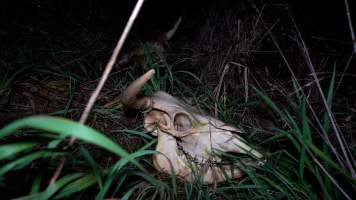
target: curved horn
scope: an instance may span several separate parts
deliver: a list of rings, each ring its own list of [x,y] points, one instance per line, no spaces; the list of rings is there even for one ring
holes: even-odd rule
[[[137,98],[137,96],[139,92],[146,82],[147,82],[152,78],[155,73],[155,70],[151,69],[143,75],[131,83],[123,92],[120,97],[121,102],[124,106],[129,108],[143,110],[147,109],[150,105],[150,99],[147,97]]]
[[[165,34],[166,38],[165,38],[167,41],[171,39],[177,30],[182,20],[182,16],[181,15],[175,23],[171,30],[170,30]]]

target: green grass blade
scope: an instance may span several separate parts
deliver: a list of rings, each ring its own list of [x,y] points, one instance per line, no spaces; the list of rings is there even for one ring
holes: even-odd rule
[[[22,142],[18,143],[10,144],[5,144],[0,146],[0,160],[6,159],[18,153],[32,148],[39,143],[33,142]]]
[[[185,198],[189,200],[190,199],[192,199],[193,187],[192,183],[188,182],[187,182],[184,184]]]
[[[318,169],[315,170],[315,175],[318,180],[320,184],[321,189],[323,194],[323,199],[327,200],[331,200],[332,199],[331,196],[330,192],[332,192],[333,191],[330,184],[330,186],[324,181],[327,181],[322,178],[325,176],[322,177]]]
[[[96,175],[92,174],[88,174],[70,183],[64,187],[52,198],[57,199],[68,197],[74,193],[82,191],[98,182],[97,181],[97,179]]]
[[[102,189],[103,185],[102,180],[102,176],[101,171],[99,167],[92,156],[90,154],[81,144],[79,148],[79,149],[91,168],[93,173],[94,173],[97,183],[98,182],[100,189]]]
[[[327,94],[327,100],[326,98],[327,103],[330,108],[332,107],[332,101],[334,93],[334,89],[336,73],[336,65],[334,65],[333,72],[329,87]],[[327,112],[325,112],[323,118],[322,127],[323,125],[324,133],[327,134],[323,136],[328,137],[328,133],[330,128],[330,120]],[[328,150],[327,143],[324,143],[323,150],[326,153],[328,153]]]
[[[35,194],[39,192],[40,191],[40,187],[41,183],[42,175],[40,175],[36,177],[33,182],[30,192],[30,194]]]
[[[82,174],[78,173],[74,173],[76,174],[70,174],[65,176],[58,180],[47,188],[45,191],[35,194],[17,198],[14,200],[46,200],[50,198],[59,190],[64,186],[78,178],[82,176]]]
[[[121,130],[120,132],[127,133],[131,135],[137,135],[146,139],[152,140],[155,139],[148,134],[140,131],[139,131],[124,129],[125,130]]]
[[[308,144],[308,145],[312,151],[316,156],[320,158],[326,163],[335,169],[346,178],[354,184],[356,184],[356,180],[352,179],[351,175],[349,174],[336,163],[327,155],[322,151],[314,145],[312,144]]]
[[[133,187],[125,193],[121,199],[122,200],[129,200],[132,194],[139,186],[140,185],[137,185]]]
[[[58,117],[44,116],[33,116],[17,120],[11,123],[4,127],[0,131],[0,139],[11,133],[19,129],[28,127],[47,131],[56,133],[65,136],[74,137],[101,147],[112,152],[121,157],[128,160],[143,170],[144,170],[138,162],[134,160],[127,152],[114,142],[108,138],[104,135],[91,128],[68,119]]]
[[[336,62],[333,69],[333,71],[332,76],[327,94],[327,103],[330,108],[332,108],[332,102],[334,94],[335,81],[336,73]],[[324,137],[328,137],[328,135],[330,127],[330,120],[328,115],[325,111],[323,118],[322,125],[323,129]],[[325,182],[325,187],[328,188],[332,188],[332,184],[329,178],[324,174],[323,173],[323,178]],[[325,143],[323,145],[323,152],[328,156],[330,156],[329,151],[328,145],[329,144]],[[329,165],[328,164],[324,162],[326,170],[327,169],[329,169]]]
[[[302,138],[300,138],[302,141],[306,141],[307,142],[312,143],[310,133],[310,128],[308,123],[308,119],[306,111],[306,100],[303,96],[302,100],[301,109],[301,114],[302,132]],[[299,177],[304,183],[304,173],[306,166],[305,168],[305,163],[308,162],[308,157],[306,153],[305,145],[301,145],[300,155],[299,172]],[[301,142],[304,143],[306,143],[305,142]]]
[[[13,161],[7,163],[0,167],[0,177],[2,176],[9,171],[14,169],[18,169],[23,167],[35,160],[41,158],[53,157],[62,156],[66,155],[68,153],[62,152],[57,152],[46,150],[42,151],[35,152],[17,159]]]
[[[103,187],[96,197],[97,200],[102,199],[104,198],[115,177],[119,172],[122,168],[122,167],[126,165],[128,161],[126,160],[119,160],[111,169],[107,176],[107,177],[103,184]],[[131,154],[133,158],[143,157],[142,156],[158,153],[156,151],[150,150],[140,150],[136,152],[132,154]]]

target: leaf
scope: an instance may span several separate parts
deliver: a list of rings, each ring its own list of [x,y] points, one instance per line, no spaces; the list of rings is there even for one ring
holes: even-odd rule
[[[11,123],[4,127],[0,131],[0,139],[11,133],[19,129],[29,127],[56,133],[61,135],[66,136],[74,137],[101,147],[112,152],[121,157],[128,160],[137,166],[142,170],[145,171],[143,167],[136,161],[123,149],[117,144],[104,135],[95,130],[91,128],[74,121],[67,119],[59,117],[43,116],[32,116],[17,120]]]
[[[130,199],[130,197],[134,191],[135,190],[141,185],[137,185],[131,188],[131,189],[127,191],[121,199],[122,200],[126,200]]]
[[[34,194],[39,192],[40,191],[40,187],[41,183],[42,175],[40,175],[36,177],[33,182],[30,192],[30,194]]]
[[[60,189],[64,186],[76,179],[84,175],[80,173],[76,173],[74,174],[70,174],[65,176],[58,180],[47,188],[45,191],[38,193],[22,197],[17,198],[14,200],[46,200],[48,199]]]
[[[104,198],[106,193],[111,185],[116,175],[120,170],[123,166],[125,166],[128,161],[126,160],[119,160],[111,169],[107,176],[106,180],[104,182],[103,187],[99,193],[97,194],[96,199],[102,199]],[[140,150],[130,155],[134,156],[132,157],[134,158],[143,156],[157,153],[156,151],[148,150]]]
[[[5,144],[0,146],[0,160],[6,159],[16,154],[25,150],[30,149],[39,143],[33,142],[21,142],[19,143],[9,144]]]
[[[25,166],[31,162],[37,159],[41,158],[52,157],[63,156],[67,154],[68,153],[62,152],[57,152],[46,150],[42,151],[40,151],[32,153],[28,155],[22,157],[13,161],[7,163],[1,167],[0,168],[0,177],[2,176],[9,171],[14,169],[16,168],[17,169],[21,168]]]
[[[91,186],[97,182],[97,177],[93,174],[88,174],[70,183],[60,190],[57,195],[55,195],[54,199],[59,199],[64,197],[68,197],[73,194],[77,192],[83,191],[85,189]]]
[[[87,150],[81,145],[80,147],[79,147],[82,154],[86,160],[89,164],[95,176],[97,182],[98,182],[100,189],[102,189],[103,185],[102,181],[102,177],[101,172],[99,166],[98,166],[93,158]]]

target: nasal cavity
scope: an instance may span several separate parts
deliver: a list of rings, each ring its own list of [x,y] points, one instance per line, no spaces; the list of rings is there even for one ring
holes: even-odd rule
[[[174,124],[175,130],[181,132],[190,130],[192,128],[192,124],[191,120],[188,115],[183,113],[178,113],[180,114],[176,114],[174,118]]]

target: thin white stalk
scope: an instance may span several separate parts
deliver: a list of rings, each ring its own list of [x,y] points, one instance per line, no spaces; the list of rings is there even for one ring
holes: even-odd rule
[[[92,94],[91,95],[81,116],[79,123],[84,125],[93,107],[95,102],[99,95],[104,85],[110,74],[120,52],[135,21],[139,13],[144,2],[144,0],[138,0],[123,31],[117,44],[108,63],[107,64],[100,80],[96,88]],[[49,183],[49,185],[51,185],[57,180],[60,175],[66,160],[65,158],[61,158],[60,162]],[[73,145],[76,139],[75,137],[72,137],[69,142],[69,146]]]
[[[114,65],[126,39],[142,6],[144,2],[144,0],[138,0],[134,9],[130,17],[120,38],[117,44],[109,61],[106,66],[102,76],[96,88],[90,97],[90,98],[80,119],[80,123],[83,124],[85,123],[92,108],[96,100],[106,81]]]
[[[344,0],[345,4],[346,13],[348,21],[348,23],[350,31],[351,38],[353,46],[353,54],[356,54],[356,42],[354,30],[353,28],[351,16],[349,6],[348,0]]]

